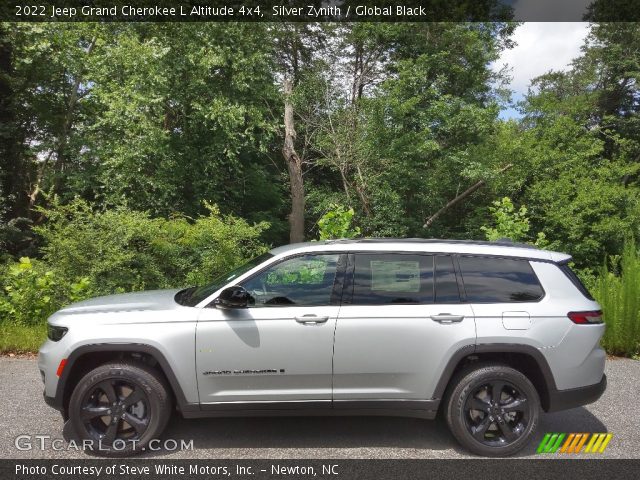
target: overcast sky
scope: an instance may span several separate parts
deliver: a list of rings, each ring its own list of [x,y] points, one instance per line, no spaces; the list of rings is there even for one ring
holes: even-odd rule
[[[559,21],[576,22],[581,20],[586,12],[588,5],[592,3],[592,0],[502,0],[506,4],[512,5],[514,9],[514,18],[529,21],[545,21],[551,19],[555,21]]]
[[[573,59],[580,55],[580,48],[588,31],[588,23],[563,23],[559,22],[545,23],[527,22],[518,27],[515,32],[513,38],[518,45],[512,49],[504,51],[498,61],[492,67],[498,71],[505,64],[511,68],[510,76],[512,77],[510,88],[514,91],[513,100],[518,102],[525,93],[532,79],[551,70],[566,70]],[[510,118],[517,117],[519,113],[514,109],[507,109],[501,113],[501,118]]]

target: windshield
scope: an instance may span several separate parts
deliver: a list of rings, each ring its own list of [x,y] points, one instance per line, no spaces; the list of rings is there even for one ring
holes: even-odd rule
[[[176,294],[175,301],[180,304],[186,306],[194,306],[201,302],[216,291],[226,284],[267,260],[274,256],[267,252],[255,258],[231,271],[217,277],[209,284],[197,287],[192,287],[182,290]]]

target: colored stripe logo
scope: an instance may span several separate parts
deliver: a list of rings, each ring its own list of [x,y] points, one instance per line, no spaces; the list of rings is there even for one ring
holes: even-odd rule
[[[537,454],[549,454],[558,453],[567,454],[590,453],[603,453],[614,435],[607,433],[546,433],[537,449]]]

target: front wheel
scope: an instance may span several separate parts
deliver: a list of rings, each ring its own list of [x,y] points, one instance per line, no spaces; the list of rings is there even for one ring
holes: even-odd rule
[[[527,377],[515,369],[503,365],[489,364],[469,370],[463,370],[456,378],[445,405],[446,411],[446,420],[452,433],[459,443],[473,453],[484,456],[498,457],[511,455],[523,449],[531,438],[538,424],[540,408],[540,401],[537,391]]]
[[[75,387],[69,402],[70,421],[76,433],[81,440],[86,441],[92,453],[108,456],[125,456],[143,451],[150,441],[162,433],[171,414],[171,398],[165,383],[160,375],[153,369],[145,365],[126,362],[115,362],[102,365],[86,374]]]

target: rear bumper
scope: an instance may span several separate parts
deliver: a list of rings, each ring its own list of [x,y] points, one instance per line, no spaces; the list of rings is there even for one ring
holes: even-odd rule
[[[592,403],[598,400],[602,395],[606,388],[607,382],[606,375],[603,374],[601,381],[596,384],[583,387],[561,390],[554,390],[549,393],[549,407],[546,412],[554,412],[573,408]]]

